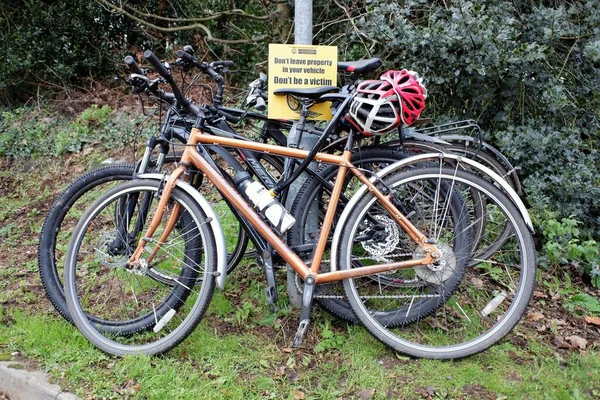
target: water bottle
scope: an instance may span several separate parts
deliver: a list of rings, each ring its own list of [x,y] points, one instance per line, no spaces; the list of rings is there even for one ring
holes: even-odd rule
[[[253,180],[247,172],[240,172],[234,177],[234,181],[239,190],[247,196],[247,197],[260,211],[281,233],[285,233],[295,222],[295,218],[275,199],[271,195],[267,189],[263,185],[258,182]]]

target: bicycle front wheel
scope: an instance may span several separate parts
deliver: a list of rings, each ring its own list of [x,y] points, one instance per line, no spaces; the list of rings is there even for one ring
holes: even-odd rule
[[[159,181],[135,180],[114,188],[98,199],[86,212],[76,227],[67,252],[64,281],[66,299],[74,322],[86,338],[103,351],[115,355],[164,353],[185,339],[197,325],[206,311],[214,290],[214,275],[216,267],[216,251],[215,238],[205,215],[194,199],[179,188],[174,188],[166,210],[153,237],[145,247],[139,265],[132,267],[127,263],[158,206],[161,188]]]
[[[407,210],[409,220],[435,242],[442,255],[440,262],[434,265],[399,270],[387,275],[386,281],[373,276],[345,280],[343,284],[349,303],[357,317],[370,333],[391,348],[411,356],[444,359],[462,358],[484,350],[500,340],[515,326],[523,314],[533,291],[535,276],[535,252],[531,234],[514,204],[495,186],[469,172],[445,168],[417,168],[386,177],[386,182],[393,190],[394,202],[402,211]],[[372,194],[367,193],[357,204],[344,222],[338,259],[340,269],[347,269],[371,263],[384,263],[420,258],[424,255],[413,243],[411,251],[401,251],[404,231],[399,227],[383,239],[390,244],[382,255],[381,247],[373,242],[373,235],[365,235],[365,227],[381,207]],[[486,214],[492,215],[511,231],[501,248],[484,260],[479,258],[473,266],[470,254],[458,251],[452,239],[458,232],[447,227],[450,222],[446,216],[451,195],[477,192],[485,199]],[[397,310],[404,313],[411,313],[415,305],[425,301],[440,302],[429,314],[414,313],[415,317],[396,327],[379,321],[371,310]],[[399,294],[395,285],[384,283],[396,281],[411,282],[415,288]],[[462,271],[463,275],[449,294],[447,285],[456,275],[456,271]]]
[[[54,203],[45,220],[39,237],[38,260],[38,266],[41,280],[47,296],[58,312],[68,321],[72,321],[65,299],[62,278],[64,273],[63,268],[68,244],[72,236],[73,228],[91,203],[110,189],[125,182],[132,181],[136,166],[130,165],[109,165],[89,172],[76,179],[60,196]],[[222,224],[231,224],[233,233],[225,238],[228,254],[228,272],[232,271],[244,256],[248,242],[247,234],[226,203],[218,198],[212,200],[212,205]],[[164,162],[168,166],[180,158],[168,156]],[[199,185],[203,182],[199,174],[196,186],[206,191],[211,189]]]

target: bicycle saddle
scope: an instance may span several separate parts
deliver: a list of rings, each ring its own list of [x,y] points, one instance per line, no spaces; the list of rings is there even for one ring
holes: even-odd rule
[[[276,95],[289,95],[300,98],[314,99],[318,99],[323,95],[327,93],[338,92],[340,89],[336,86],[318,86],[320,87],[308,88],[286,88],[278,89],[273,92]]]
[[[338,62],[337,67],[338,71],[345,72],[350,72],[360,74],[370,72],[376,69],[382,65],[381,59],[377,58],[371,58],[371,59],[352,61]]]

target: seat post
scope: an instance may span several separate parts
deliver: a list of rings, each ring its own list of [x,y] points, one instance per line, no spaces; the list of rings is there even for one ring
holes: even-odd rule
[[[302,140],[303,133],[305,132],[306,123],[309,113],[309,109],[315,102],[305,99],[296,99],[300,103],[302,107],[300,111],[300,116],[297,124],[296,125],[296,130],[297,134],[294,140],[294,144],[290,143],[289,146],[292,147],[301,148]]]

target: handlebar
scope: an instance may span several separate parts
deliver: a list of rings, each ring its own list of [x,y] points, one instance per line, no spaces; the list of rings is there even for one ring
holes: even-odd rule
[[[132,56],[126,56],[124,60],[124,61],[127,65],[130,71],[135,74],[144,75],[143,71],[140,69],[135,60]]]
[[[178,50],[176,54],[183,62],[183,63],[197,68],[208,75],[217,83],[218,89],[216,94],[214,97],[214,103],[218,106],[222,104],[223,93],[224,89],[224,77],[217,72],[225,68],[234,66],[234,61],[216,61],[209,64],[205,62],[198,62],[196,58],[191,54],[183,50]]]
[[[258,96],[256,99],[256,101],[255,108],[260,111],[265,111],[267,108],[265,101],[262,97],[263,96]]]
[[[162,90],[157,87],[158,80],[153,81],[147,78],[144,72],[137,64],[133,56],[128,56],[123,60],[132,74],[128,80],[128,83],[135,87],[137,93],[138,92],[147,91],[153,95],[172,105],[175,100],[175,95]]]
[[[173,94],[179,105],[185,108],[188,108],[190,112],[196,115],[199,113],[199,109],[188,100],[183,95],[179,88],[174,81],[170,73],[154,54],[151,50],[146,50],[144,53],[144,57],[155,69],[166,81],[171,87],[173,91]]]
[[[153,66],[157,73],[158,73],[164,78],[168,81],[171,77],[170,78],[170,73],[164,66],[151,50],[146,50],[144,53],[144,58]]]

